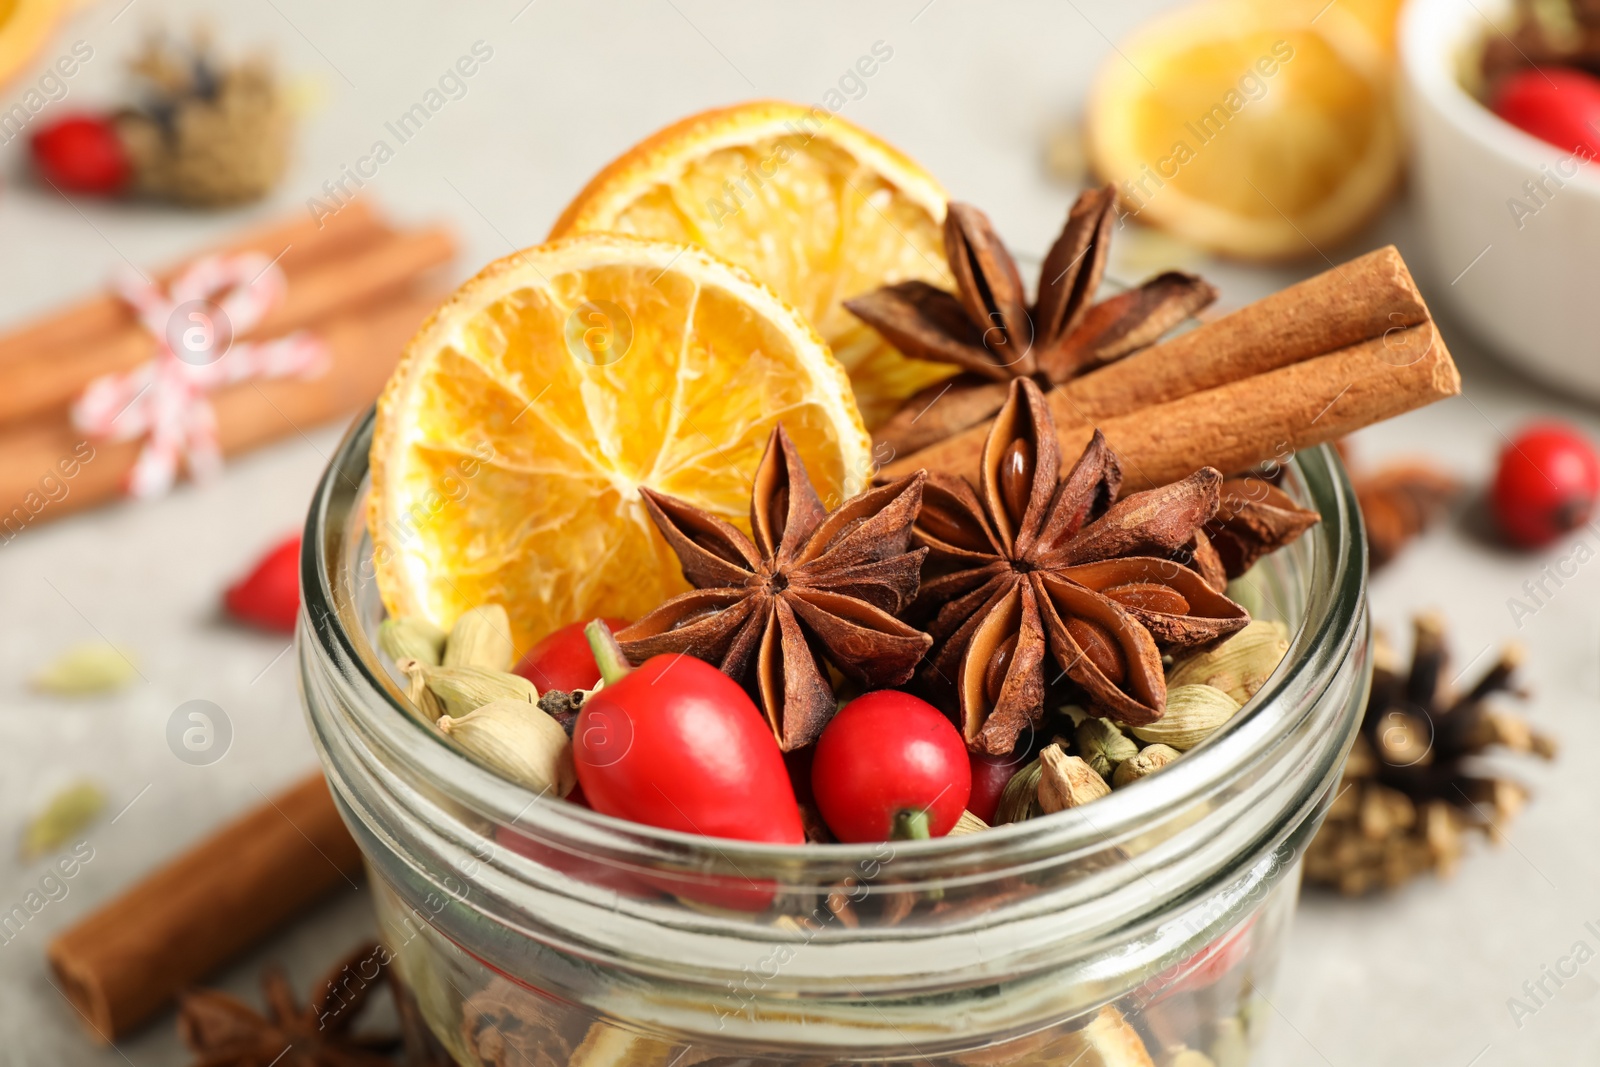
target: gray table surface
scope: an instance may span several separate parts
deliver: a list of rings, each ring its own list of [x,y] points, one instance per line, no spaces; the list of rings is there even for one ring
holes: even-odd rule
[[[816,102],[878,40],[894,54],[841,113],[884,134],[938,174],[956,196],[982,204],[1021,252],[1040,253],[1071,199],[1039,166],[1043,132],[1077,113],[1093,71],[1121,36],[1163,3],[1146,0],[974,4],[955,1],[733,5],[698,0],[321,3],[310,0],[254,0],[232,5],[153,0],[106,0],[78,14],[56,47],[81,39],[95,50],[50,114],[108,99],[120,81],[119,63],[149,23],[210,16],[226,46],[269,46],[310,100],[296,165],[273,201],[239,213],[209,214],[66,201],[27,182],[18,143],[0,149],[0,323],[14,323],[88,290],[126,262],[153,265],[256,219],[297,211],[480,39],[493,58],[380,172],[368,191],[402,218],[453,220],[464,238],[461,275],[514,247],[537,243],[563,203],[594,170],[642,134],[699,108],[762,95]],[[90,830],[95,857],[16,939],[0,945],[0,1062],[161,1065],[186,1060],[167,1021],[108,1050],[88,1045],[41,963],[47,939],[159,860],[313,767],[285,641],[239,630],[218,620],[217,593],[260,550],[299,524],[310,490],[342,428],[323,426],[231,463],[220,481],[145,506],[115,505],[31,529],[0,549],[0,584],[10,616],[0,635],[0,870],[0,903],[18,902],[46,870],[15,858],[24,819],[64,783],[86,776],[105,785],[116,817]],[[1591,963],[1534,1017],[1514,1023],[1506,1001],[1589,934],[1584,922],[1600,919],[1600,857],[1587,830],[1600,804],[1600,776],[1585,770],[1585,752],[1598,741],[1597,568],[1587,566],[1519,630],[1506,602],[1571,544],[1537,556],[1497,551],[1458,528],[1434,532],[1372,586],[1375,618],[1403,634],[1412,611],[1436,606],[1449,616],[1461,665],[1514,634],[1531,645],[1532,717],[1566,743],[1558,764],[1528,769],[1538,796],[1499,849],[1477,848],[1452,881],[1424,880],[1381,900],[1347,902],[1316,895],[1303,903],[1274,1003],[1277,1018],[1262,1062],[1270,1064],[1530,1064],[1592,1062],[1600,1052],[1600,963]],[[1359,435],[1365,458],[1420,452],[1475,482],[1490,472],[1504,436],[1533,414],[1553,413],[1600,433],[1596,414],[1503,369],[1445,319],[1446,335],[1464,371],[1465,395]],[[250,997],[260,962],[281,959],[302,986],[373,925],[365,899],[349,892],[219,979]],[[65,645],[104,637],[136,652],[142,679],[119,693],[70,702],[31,693],[23,679]],[[165,724],[176,705],[196,697],[220,704],[234,724],[232,751],[211,767],[185,766],[166,747]],[[1231,306],[1245,303],[1322,264],[1274,270],[1204,263]],[[1414,260],[1421,256],[1403,200],[1336,259],[1394,240]],[[1150,268],[1151,242],[1131,241],[1118,263],[1128,276]]]

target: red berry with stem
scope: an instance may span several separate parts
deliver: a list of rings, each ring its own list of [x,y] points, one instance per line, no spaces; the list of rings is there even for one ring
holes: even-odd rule
[[[225,591],[224,605],[229,615],[238,620],[264,629],[288,633],[293,631],[299,608],[299,561],[301,537],[297,534],[280,543],[268,552],[249,573]]]
[[[945,836],[967,807],[973,781],[965,743],[950,721],[931,704],[899,691],[869,692],[846,705],[830,722],[817,741],[812,771],[812,785],[818,809],[835,836],[842,842],[865,842],[904,838]]]
[[[1491,492],[1492,508],[1499,526],[1510,541],[1523,547],[1537,547],[1551,542],[1588,521],[1600,496],[1600,460],[1587,438],[1573,428],[1557,423],[1542,423],[1522,431],[1502,453]]]
[[[1498,89],[1492,102],[1495,113],[1518,128],[1563,150],[1591,159],[1600,157],[1600,78],[1575,69],[1550,67],[1523,69],[1506,78]]]
[[[62,190],[95,195],[114,195],[126,189],[132,173],[131,160],[113,124],[105,117],[86,114],[76,114],[64,118],[33,134],[30,144],[35,166],[47,180]]]
[[[593,810],[637,823],[706,836],[785,844],[804,843],[803,827],[782,754],[763,715],[737,683],[712,665],[686,655],[659,655],[630,670],[610,631],[598,619],[585,629],[605,685],[585,700],[572,733],[577,777]]]
[[[532,682],[541,693],[552,691],[569,692],[592,689],[599,682],[601,675],[584,632],[585,622],[576,622],[550,633],[530,648],[514,669],[515,673]],[[628,625],[630,620],[607,617],[603,622],[614,632]]]

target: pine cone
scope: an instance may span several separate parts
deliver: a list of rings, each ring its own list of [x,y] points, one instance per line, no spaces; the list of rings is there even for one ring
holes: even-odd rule
[[[1410,669],[1403,673],[1392,649],[1379,636],[1371,695],[1358,738],[1348,760],[1340,788],[1323,826],[1305,854],[1305,874],[1310,883],[1330,886],[1347,895],[1360,895],[1379,888],[1394,888],[1427,871],[1450,874],[1463,852],[1467,830],[1494,838],[1527,800],[1528,792],[1520,783],[1494,775],[1481,758],[1495,748],[1553,759],[1556,743],[1518,716],[1489,708],[1487,698],[1499,692],[1526,695],[1512,686],[1512,676],[1522,657],[1520,645],[1509,645],[1476,684],[1462,694],[1451,693],[1442,679],[1446,660],[1441,619],[1426,614],[1415,621],[1416,640]]]

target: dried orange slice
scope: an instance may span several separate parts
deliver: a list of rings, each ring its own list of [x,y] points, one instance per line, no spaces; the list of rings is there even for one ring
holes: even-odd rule
[[[1124,206],[1138,218],[1219,253],[1269,261],[1314,255],[1353,234],[1379,210],[1397,184],[1401,162],[1401,141],[1391,91],[1391,71],[1382,48],[1359,21],[1330,4],[1315,18],[1306,17],[1295,5],[1209,1],[1162,16],[1134,35],[1102,68],[1092,91],[1088,114],[1090,155],[1097,170],[1117,187]]]
[[[554,242],[498,260],[460,288],[413,337],[380,400],[372,449],[369,518],[379,588],[389,612],[449,625],[464,609],[489,602],[506,606],[518,650],[565,623],[601,616],[636,618],[688,585],[642,505],[639,490],[644,485],[689,501],[748,530],[749,483],[773,424],[781,419],[826,500],[841,500],[861,490],[871,469],[871,447],[842,369],[804,318],[743,271],[697,248],[597,233]]]
[[[843,300],[895,282],[917,278],[948,289],[951,284],[941,242],[946,196],[939,184],[920,166],[873,135],[828,112],[777,101],[758,101],[693,115],[648,137],[603,169],[567,207],[550,233],[553,238],[580,232],[613,231],[699,245],[749,270],[810,319],[850,374],[867,426],[877,426],[917,391],[956,372],[951,366],[903,357],[841,306]]]

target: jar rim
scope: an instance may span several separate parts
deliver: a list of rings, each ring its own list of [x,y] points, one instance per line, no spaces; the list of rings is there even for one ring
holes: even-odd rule
[[[1299,728],[1363,634],[1366,548],[1354,495],[1335,451],[1325,445],[1287,460],[1283,466],[1321,517],[1296,546],[1310,555],[1309,598],[1285,660],[1244,711],[1202,745],[1156,774],[1093,804],[971,835],[895,843],[897,871],[913,881],[949,870],[990,870],[1040,856],[1069,854],[1137,834],[1164,815],[1202,800],[1249,772]],[[846,869],[871,859],[875,846],[868,844],[775,845],[707,837],[630,823],[575,805],[555,803],[494,775],[428,732],[405,709],[401,691],[380,664],[353,611],[351,565],[366,534],[368,455],[375,422],[375,406],[351,426],[319,483],[307,521],[301,558],[302,622],[300,634],[302,669],[308,655],[346,664],[365,729],[413,774],[453,800],[508,826],[542,838],[581,843],[619,861],[647,865],[665,858],[715,867]],[[1350,729],[1330,731],[1330,743],[1347,742]]]

